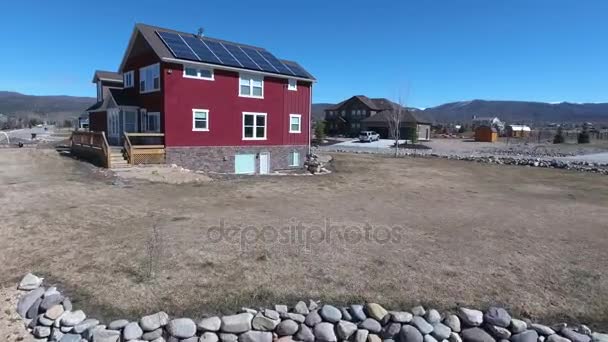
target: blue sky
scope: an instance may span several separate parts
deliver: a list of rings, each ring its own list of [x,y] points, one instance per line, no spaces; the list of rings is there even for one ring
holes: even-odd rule
[[[0,90],[11,90],[29,94],[95,96],[95,88],[90,82],[95,69],[117,70],[135,22],[140,22],[192,32],[202,25],[209,36],[265,47],[281,58],[297,60],[318,78],[314,91],[314,102],[336,102],[356,94],[394,98],[401,95],[410,106],[429,107],[448,102],[478,98],[545,101],[608,102],[608,0],[504,0],[332,1],[328,0],[284,1],[228,1],[224,0],[174,1],[31,1],[24,0],[3,2],[0,18]]]

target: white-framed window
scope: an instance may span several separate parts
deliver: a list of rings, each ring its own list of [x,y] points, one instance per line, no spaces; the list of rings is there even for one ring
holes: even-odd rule
[[[288,90],[293,91],[297,91],[297,80],[295,79],[288,79]]]
[[[123,78],[124,88],[132,88],[134,85],[134,71],[128,71],[123,74]]]
[[[140,68],[139,86],[140,93],[145,93],[152,92],[160,90],[160,65],[161,64],[157,63],[152,65]]]
[[[142,130],[145,132],[160,132],[160,112],[146,112],[146,110],[142,108],[141,112],[142,116],[142,126],[143,124]]]
[[[192,110],[193,116],[193,131],[209,131],[209,110],[205,109],[194,109]]]
[[[299,114],[290,114],[289,117],[289,133],[301,133],[301,115]]]
[[[98,80],[97,85],[97,101],[99,102],[103,100],[103,88],[100,80],[99,82]]]
[[[288,159],[289,165],[290,166],[300,166],[299,160],[300,158],[300,153],[297,151],[293,151],[288,154],[289,161]]]
[[[120,134],[120,129],[119,112],[117,109],[113,109],[108,111],[108,135],[112,137],[118,137]]]
[[[263,89],[264,81],[263,76],[252,75],[246,74],[240,74],[239,81],[239,96],[246,97],[263,98]]]
[[[214,74],[213,69],[207,68],[196,67],[187,65],[184,65],[183,77],[188,78],[200,79],[205,80],[214,80]]]
[[[267,114],[263,113],[243,112],[243,140],[266,140],[267,122]]]

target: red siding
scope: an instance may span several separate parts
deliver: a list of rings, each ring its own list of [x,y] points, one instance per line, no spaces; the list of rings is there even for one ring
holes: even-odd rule
[[[164,120],[165,142],[166,146],[231,146],[264,145],[307,145],[309,136],[310,84],[299,82],[297,91],[287,91],[287,79],[264,77],[264,99],[239,97],[239,73],[215,69],[215,79],[212,81],[184,78],[182,65],[176,64],[165,64],[162,70],[164,101]],[[242,140],[242,112],[256,112],[267,113],[267,140]],[[209,109],[209,132],[201,132],[192,130],[192,109]],[[302,115],[302,132],[298,134],[289,133],[289,113]]]
[[[104,111],[100,112],[94,112],[89,114],[89,130],[92,131],[103,131],[107,133],[107,113]]]

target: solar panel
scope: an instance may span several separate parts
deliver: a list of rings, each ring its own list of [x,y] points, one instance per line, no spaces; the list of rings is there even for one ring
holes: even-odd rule
[[[280,60],[273,55],[267,51],[261,50],[257,51],[270,63],[277,69],[279,73],[289,75],[295,75],[292,71],[285,66]]]
[[[293,71],[293,73],[297,76],[307,78],[311,78],[311,76],[299,66],[292,63],[285,63],[286,66]]]
[[[261,70],[261,68],[248,57],[238,46],[231,44],[223,43],[223,44],[230,53],[246,68],[256,70]]]
[[[223,63],[225,65],[237,67],[243,67],[226,49],[222,44],[216,41],[211,40],[207,39],[202,39],[206,44]]]
[[[278,73],[278,70],[277,70],[270,64],[258,53],[256,49],[241,46],[241,49],[259,66],[262,70],[275,73]]]
[[[200,60],[196,54],[190,48],[181,38],[179,35],[173,33],[165,32],[159,31],[161,32],[157,32],[160,37],[171,51],[174,56],[178,58],[190,60],[198,61]]]
[[[182,38],[198,56],[201,61],[211,63],[219,64],[223,64],[221,60],[199,39],[191,36],[185,36],[181,35]]]

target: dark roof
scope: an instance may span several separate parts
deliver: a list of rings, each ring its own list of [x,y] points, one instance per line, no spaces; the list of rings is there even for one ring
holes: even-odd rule
[[[129,96],[128,95],[124,89],[120,89],[111,88],[109,91],[117,106],[138,106],[138,104],[135,97]]]
[[[85,111],[89,112],[90,111],[98,110],[99,109],[103,106],[104,102],[105,101],[99,101],[85,110]]]
[[[140,23],[135,25],[134,33],[131,38],[130,44],[126,52],[120,67],[121,71],[123,67],[132,44],[134,43],[135,35],[139,32],[150,46],[153,51],[157,54],[160,59],[168,58],[173,59],[180,59],[173,55],[160,38],[156,32],[168,32],[183,35],[194,35],[191,33],[187,33]],[[249,47],[260,50],[266,50],[259,47],[213,38],[205,36],[206,39]],[[305,71],[298,63],[286,60],[281,60],[283,63],[297,65]],[[311,80],[316,80],[310,73],[306,72]],[[289,77],[286,75],[279,75],[282,76]]]
[[[370,123],[386,122],[388,113],[398,109],[400,105],[392,101],[385,98],[369,98],[363,95],[358,95],[352,97],[333,106],[327,108],[324,110],[338,110],[349,101],[356,99],[360,101],[364,104],[371,110],[377,111],[376,114],[362,120],[363,122]],[[403,111],[403,115],[401,119],[404,122],[427,123],[431,125],[434,121],[429,114],[422,111],[408,108],[409,109]]]
[[[341,102],[333,106],[327,108],[324,110],[337,110],[343,106],[345,104],[350,101],[354,99],[356,99],[363,103],[365,105],[371,110],[379,111],[385,108],[386,107],[380,106],[373,100],[387,100],[385,99],[371,99],[366,96],[362,95],[356,95]]]
[[[393,109],[389,109],[381,111],[374,115],[366,118],[361,121],[369,124],[372,123],[386,123],[389,116],[397,110],[397,108]],[[401,122],[406,123],[419,123],[409,110],[403,109],[401,113]]]
[[[101,80],[109,81],[114,82],[123,83],[123,79],[122,74],[115,72],[108,71],[96,70],[94,75],[93,82],[97,82],[98,79]]]

